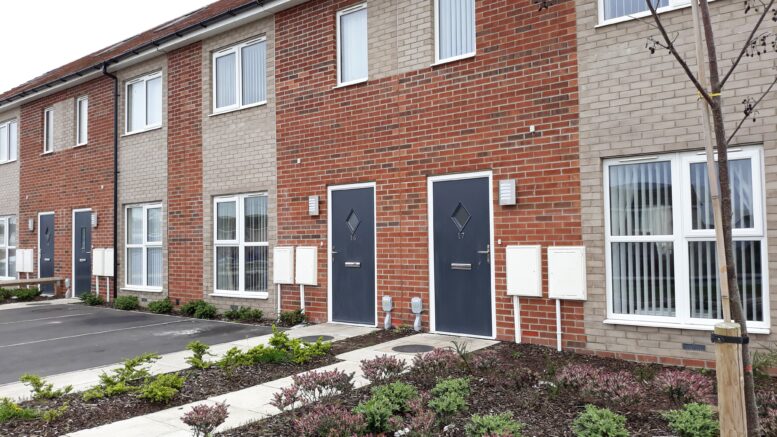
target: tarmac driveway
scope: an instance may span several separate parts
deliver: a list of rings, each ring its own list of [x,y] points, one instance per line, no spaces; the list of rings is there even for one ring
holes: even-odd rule
[[[189,342],[196,339],[210,345],[244,339],[271,333],[271,328],[263,326],[253,326],[217,321],[211,321],[156,314],[122,311],[76,304],[34,306],[0,311],[0,384],[16,382],[23,373],[31,373],[45,376],[112,364],[143,353],[169,353],[183,350]]]

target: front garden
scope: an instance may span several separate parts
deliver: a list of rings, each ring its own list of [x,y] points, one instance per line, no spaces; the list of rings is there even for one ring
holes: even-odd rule
[[[21,302],[29,302],[55,299],[52,297],[42,296],[40,289],[32,287],[34,288],[22,288],[12,289],[0,288],[0,305]]]

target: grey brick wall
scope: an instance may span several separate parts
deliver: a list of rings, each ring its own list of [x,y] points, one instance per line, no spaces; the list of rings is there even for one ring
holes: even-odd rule
[[[119,116],[119,205],[121,209],[118,213],[119,223],[118,235],[119,251],[118,258],[120,267],[117,273],[117,280],[122,294],[134,294],[150,302],[167,296],[167,198],[167,90],[168,84],[166,56],[160,56],[117,72],[120,83]],[[161,203],[163,210],[163,293],[130,291],[125,286],[126,207],[133,204]],[[162,128],[129,135],[125,135],[126,101],[126,83],[133,78],[162,70],[163,89],[162,94]]]
[[[580,103],[580,149],[583,233],[588,255],[588,301],[585,305],[585,324],[589,348],[602,351],[639,354],[650,354],[692,359],[712,359],[714,348],[709,345],[709,332],[701,331],[603,324],[606,317],[603,184],[602,175],[602,159],[631,155],[701,149],[701,121],[697,103],[697,92],[673,59],[665,50],[658,50],[652,57],[645,47],[646,37],[659,35],[646,24],[634,20],[597,28],[597,2],[592,0],[576,0],[577,12]],[[776,101],[773,95],[764,100],[757,123],[747,122],[734,142],[763,144],[765,171],[767,237],[769,241],[769,274],[777,279],[777,247],[774,242],[777,225],[777,133],[774,128]],[[774,54],[760,58],[746,58],[723,92],[727,128],[730,132],[741,117],[741,101],[748,96],[758,96],[773,79]],[[742,1],[718,0],[711,4],[719,55],[724,72],[740,48],[756,16],[743,14]],[[671,35],[679,35],[676,43],[680,53],[693,60],[694,50],[690,7],[661,14],[661,18]],[[774,278],[769,291],[772,326],[773,330],[777,307]],[[682,349],[682,343],[707,344],[707,352],[690,352]],[[777,334],[752,336],[756,346],[775,341]],[[690,61],[691,68],[695,71],[695,61]]]
[[[268,193],[269,234],[270,256],[276,241],[277,218],[276,211],[276,176],[275,85],[274,73],[275,69],[274,18],[269,17],[203,41],[203,119],[202,123],[203,141],[203,171],[204,233],[205,249],[203,262],[205,298],[224,311],[234,304],[261,308],[267,316],[275,315],[276,294],[272,285],[272,256],[269,265],[269,295],[267,299],[246,299],[211,296],[214,290],[213,231],[213,199],[218,196],[251,193]],[[212,52],[261,35],[267,36],[267,104],[226,113],[213,115],[212,64]]]
[[[0,164],[0,216],[13,215],[18,215],[19,207],[20,166],[18,158],[15,162]],[[0,113],[0,123],[12,120],[17,120],[17,127],[19,132],[21,132],[21,127],[18,122],[20,118],[18,110],[11,110],[6,112]]]

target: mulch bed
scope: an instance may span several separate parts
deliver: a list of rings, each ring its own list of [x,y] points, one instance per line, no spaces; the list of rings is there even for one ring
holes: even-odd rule
[[[584,398],[576,391],[564,388],[556,389],[547,384],[517,384],[527,368],[536,373],[541,381],[553,381],[555,372],[569,363],[590,364],[612,371],[627,370],[636,376],[654,374],[663,368],[658,365],[643,364],[557,351],[537,346],[503,343],[490,348],[496,351],[498,364],[488,370],[475,370],[470,379],[471,392],[468,411],[440,425],[438,436],[463,436],[465,425],[472,414],[490,414],[511,411],[515,419],[525,424],[523,436],[572,436],[571,423],[589,402],[611,409],[627,417],[627,424],[632,436],[652,437],[673,435],[660,413],[681,406],[659,391],[649,388],[645,397],[635,404],[628,404]],[[300,417],[309,406],[296,411],[295,416],[288,412],[220,434],[221,437],[297,436],[293,423],[294,417]],[[369,386],[325,401],[338,403],[349,409],[368,399],[370,395]],[[428,376],[412,371],[399,378],[417,387],[420,391],[429,390],[433,385]],[[450,373],[451,377],[467,376],[467,372],[463,369]],[[764,384],[774,390],[773,380]]]
[[[183,388],[169,405],[153,404],[131,395],[122,395],[84,403],[79,394],[71,394],[55,400],[47,401],[30,401],[21,403],[22,406],[46,410],[68,404],[68,411],[60,418],[48,424],[41,420],[27,421],[16,420],[0,424],[0,436],[37,437],[53,437],[142,415],[239,390],[337,362],[336,355],[408,335],[407,331],[377,331],[377,332],[333,343],[329,354],[302,365],[288,363],[276,364],[265,364],[240,368],[229,378],[221,369],[216,367],[203,370],[191,369],[180,372],[187,377]]]

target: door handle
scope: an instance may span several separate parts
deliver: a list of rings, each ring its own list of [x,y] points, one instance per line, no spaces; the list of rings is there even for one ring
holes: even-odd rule
[[[486,260],[488,264],[489,262],[490,264],[490,244],[488,244],[487,247],[487,249],[483,251],[481,250],[477,251],[478,254],[482,254],[487,256]]]
[[[83,262],[82,263],[87,261],[86,258],[81,258],[80,257],[79,262]]]

